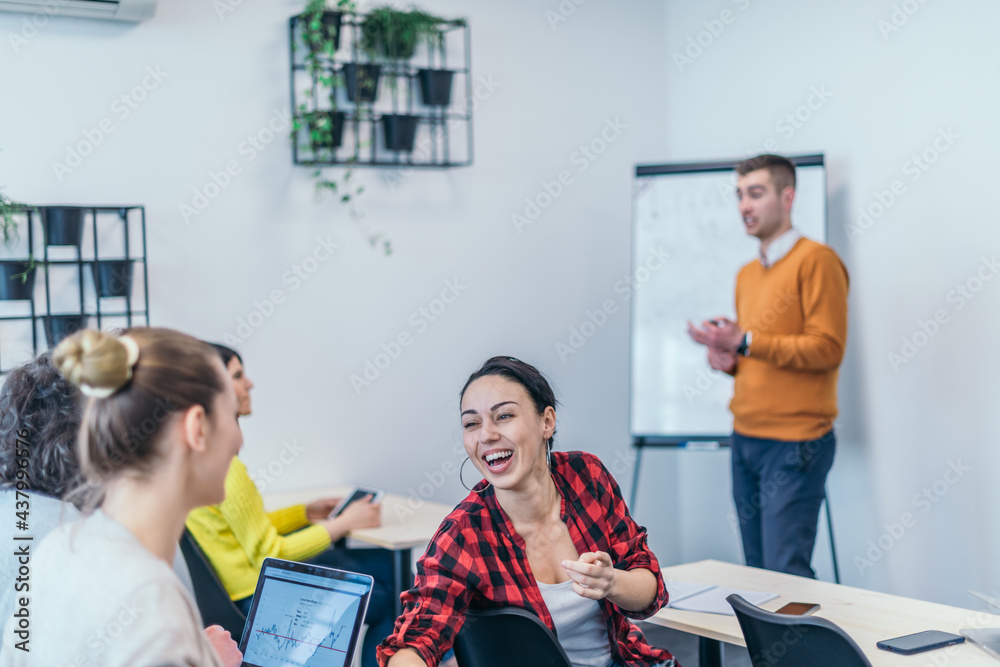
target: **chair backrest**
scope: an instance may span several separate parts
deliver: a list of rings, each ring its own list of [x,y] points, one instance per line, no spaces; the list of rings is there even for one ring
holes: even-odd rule
[[[735,612],[745,639],[753,667],[800,667],[805,664],[814,667],[871,667],[871,663],[854,640],[841,628],[827,619],[807,616],[791,616],[765,611],[751,604],[736,593],[726,597]]]
[[[228,631],[238,644],[241,640],[246,622],[246,617],[235,604],[219,579],[204,553],[191,533],[185,528],[180,544],[191,578],[197,604],[205,625],[219,625]]]
[[[515,606],[479,610],[469,610],[466,615],[465,622],[455,641],[454,648],[456,658],[460,667],[509,667],[513,665],[530,665],[534,667],[573,667],[555,635],[539,618],[527,610]]]

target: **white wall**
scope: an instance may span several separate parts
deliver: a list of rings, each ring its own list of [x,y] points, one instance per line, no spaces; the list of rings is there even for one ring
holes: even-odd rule
[[[559,11],[557,1],[496,3],[426,2],[427,10],[471,20],[474,74],[495,82],[475,112],[476,163],[472,168],[414,173],[393,186],[379,172],[364,172],[363,223],[393,239],[393,257],[371,250],[336,201],[314,199],[307,168],[291,166],[289,145],[279,138],[248,163],[239,145],[287,106],[287,21],[301,2],[241,3],[221,20],[210,2],[162,1],[155,19],[135,27],[67,19],[53,20],[14,48],[24,17],[0,14],[0,57],[9,97],[0,110],[0,184],[16,199],[37,203],[143,203],[148,207],[152,321],[220,340],[276,289],[286,299],[240,347],[255,382],[255,416],[245,422],[248,467],[285,469],[261,486],[274,490],[361,481],[417,497],[421,480],[444,481],[430,496],[449,504],[464,495],[455,475],[434,474],[458,462],[457,392],[467,374],[492,353],[514,354],[535,363],[551,376],[560,397],[559,445],[598,452],[629,487],[627,411],[628,315],[613,285],[629,271],[630,175],[634,163],[745,156],[774,138],[779,153],[824,152],[830,157],[830,237],[852,272],[851,333],[841,386],[840,452],[830,482],[845,580],[851,584],[966,605],[965,587],[990,588],[1000,579],[996,486],[994,344],[1000,288],[989,282],[962,308],[947,298],[1000,244],[987,207],[995,129],[997,58],[991,46],[998,9],[988,3],[927,3],[885,39],[877,21],[890,19],[894,3],[688,2],[585,2],[553,30],[545,11]],[[729,481],[725,452],[657,452],[646,455],[638,513],[663,561],[740,557],[736,537],[727,524]],[[243,160],[243,171],[188,225],[178,211],[227,161]],[[565,168],[575,180],[532,225],[517,233],[510,218]],[[621,306],[580,350],[562,360],[555,347],[607,298]],[[360,396],[349,379],[403,331],[414,341]],[[59,179],[51,166],[107,116],[116,129],[73,171]],[[909,363],[894,370],[886,358],[941,308],[949,319]],[[862,235],[849,242],[844,227],[898,178],[906,190]],[[916,521],[879,561],[861,571],[852,561],[908,510]],[[693,62],[679,70],[672,57],[727,7],[733,18]],[[341,245],[298,290],[281,277],[316,249],[318,236]],[[584,172],[570,160],[616,117],[628,127]],[[912,500],[958,460],[972,468],[925,513]],[[959,137],[916,182],[905,164],[950,126]],[[147,67],[160,68],[167,77],[124,119],[111,104],[142,81]],[[467,287],[424,332],[409,319],[438,296],[449,279]],[[831,94],[790,137],[780,122],[824,85]],[[824,541],[816,549],[820,575],[830,577]]]
[[[444,16],[467,16],[471,27],[473,72],[496,89],[482,85],[474,119],[476,162],[471,168],[413,173],[392,188],[379,173],[364,170],[360,177],[369,189],[358,201],[368,229],[387,233],[395,246],[391,258],[369,248],[343,207],[331,199],[315,201],[308,168],[292,166],[289,144],[279,137],[249,163],[239,146],[288,104],[287,22],[303,2],[243,2],[220,20],[211,2],[161,0],[155,19],[134,27],[70,19],[53,20],[14,53],[6,36],[21,29],[24,16],[0,14],[0,57],[8,91],[20,91],[0,107],[0,183],[17,199],[32,202],[143,203],[148,207],[152,321],[219,341],[276,289],[285,301],[239,346],[256,387],[254,416],[245,421],[245,459],[251,472],[295,458],[274,480],[258,479],[265,491],[365,481],[398,493],[418,495],[427,478],[445,484],[424,486],[434,499],[453,504],[465,494],[454,475],[442,475],[463,459],[452,450],[460,443],[457,394],[468,374],[492,354],[513,354],[533,362],[550,375],[561,401],[558,446],[596,451],[627,479],[628,314],[613,287],[629,270],[631,165],[665,155],[663,5],[657,0],[632,2],[627,12],[605,1],[583,4],[553,29],[545,11],[558,11],[558,1],[485,3],[432,0],[422,6]],[[622,306],[586,345],[562,361],[555,345],[609,297]],[[240,160],[243,171],[188,225],[178,211],[230,160]],[[51,166],[106,116],[117,126],[78,168],[58,179]],[[565,169],[575,180],[532,225],[518,232],[510,219]],[[403,331],[414,340],[359,396],[349,380]],[[146,67],[159,67],[167,76],[126,119],[114,115],[112,102],[142,81]],[[282,277],[328,237],[341,245],[298,289]],[[626,128],[584,172],[572,160],[580,145],[596,139],[616,118]],[[425,331],[410,316],[440,295],[449,280],[466,288]]]
[[[965,606],[976,604],[965,588],[991,589],[1000,583],[1000,548],[997,527],[997,362],[992,350],[1000,318],[1000,281],[976,282],[984,256],[992,261],[1000,246],[991,197],[997,139],[998,59],[992,44],[1000,8],[987,2],[852,1],[826,4],[743,0],[692,3],[668,0],[665,26],[668,61],[666,117],[670,160],[740,157],[760,151],[769,138],[771,151],[787,153],[825,152],[829,160],[831,240],[851,271],[850,338],[840,388],[840,449],[830,483],[843,577],[850,584]],[[857,235],[846,230],[897,181],[900,194]],[[889,550],[870,566],[861,560],[879,539]],[[903,355],[903,336],[923,346],[905,350],[913,356],[893,365],[888,353]],[[945,322],[925,339],[920,327],[938,313]],[[692,62],[677,59],[704,30],[715,28],[701,37],[704,49],[691,48]],[[977,291],[971,301],[952,291],[969,280]],[[912,159],[926,151],[932,163],[921,169]],[[812,98],[814,110],[800,109],[817,89],[828,99]],[[798,113],[803,120],[794,127],[784,116]],[[682,513],[686,520],[703,521],[695,511]],[[726,474],[721,462],[711,473],[719,479]],[[953,464],[966,468],[960,476],[948,472]],[[728,23],[712,23],[726,10]]]

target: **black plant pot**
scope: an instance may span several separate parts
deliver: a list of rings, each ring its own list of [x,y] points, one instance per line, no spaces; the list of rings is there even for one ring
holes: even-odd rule
[[[446,106],[450,105],[452,84],[454,72],[449,70],[420,69],[418,73],[423,102],[429,106]]]
[[[33,295],[36,273],[33,269],[27,273],[26,281],[19,275],[28,270],[29,264],[23,261],[0,261],[0,300],[6,301],[21,300],[31,300]]]
[[[310,144],[313,149],[334,149],[340,147],[342,143],[345,114],[342,112],[313,112],[306,114],[306,118],[307,126],[310,132]],[[324,121],[330,123],[329,141],[317,141],[313,136],[312,132],[323,125]]]
[[[377,97],[379,83],[381,71],[381,65],[367,63],[363,64],[348,63],[344,65],[344,69],[347,97],[352,102],[373,102]]]
[[[134,260],[99,260],[92,263],[94,282],[99,297],[122,297],[130,294]]]
[[[419,120],[419,116],[407,115],[395,115],[389,114],[382,117],[385,142],[387,150],[408,152],[412,151]]]
[[[65,338],[86,327],[87,316],[79,314],[68,314],[66,315],[60,315],[42,316],[43,324],[47,343],[50,348],[55,346]]]
[[[333,32],[334,51],[338,50],[340,45],[341,28],[343,13],[332,11],[325,11],[322,15],[321,20],[324,32],[328,33]],[[312,45],[307,40],[306,45],[310,50],[316,51],[320,49],[320,44]],[[300,17],[304,24],[308,21],[308,17],[304,15]],[[307,31],[308,25],[303,25],[303,31]]]
[[[42,211],[46,243],[50,246],[80,246],[83,235],[84,209],[77,207],[44,207]]]

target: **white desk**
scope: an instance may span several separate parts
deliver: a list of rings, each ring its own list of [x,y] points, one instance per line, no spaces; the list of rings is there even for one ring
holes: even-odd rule
[[[399,595],[412,585],[412,575],[410,569],[412,548],[429,542],[446,516],[453,508],[444,504],[412,499],[392,494],[386,494],[382,502],[382,527],[350,531],[348,537],[392,551],[394,556],[394,589],[397,595],[395,601],[397,616],[402,612]],[[352,487],[335,487],[324,489],[268,494],[264,496],[265,510],[271,511],[298,504],[306,504],[320,498],[344,497]]]
[[[791,601],[817,603],[822,607],[813,615],[828,619],[844,629],[858,644],[875,667],[922,667],[935,664],[933,658],[946,659],[948,667],[963,667],[977,665],[997,667],[998,662],[970,642],[914,656],[905,656],[877,649],[877,641],[931,629],[955,633],[969,627],[1000,627],[1000,616],[911,599],[712,560],[706,561],[663,568],[663,576],[668,579],[718,585],[730,588],[778,593],[780,597],[762,605],[763,609],[773,611]],[[721,665],[720,642],[746,646],[736,617],[664,608],[646,621],[701,637],[701,665]]]

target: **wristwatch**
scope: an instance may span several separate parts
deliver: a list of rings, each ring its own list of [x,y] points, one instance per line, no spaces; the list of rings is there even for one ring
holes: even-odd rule
[[[748,331],[744,333],[744,334],[738,347],[735,353],[739,356],[749,356],[750,352],[750,347],[752,340],[752,332]]]

